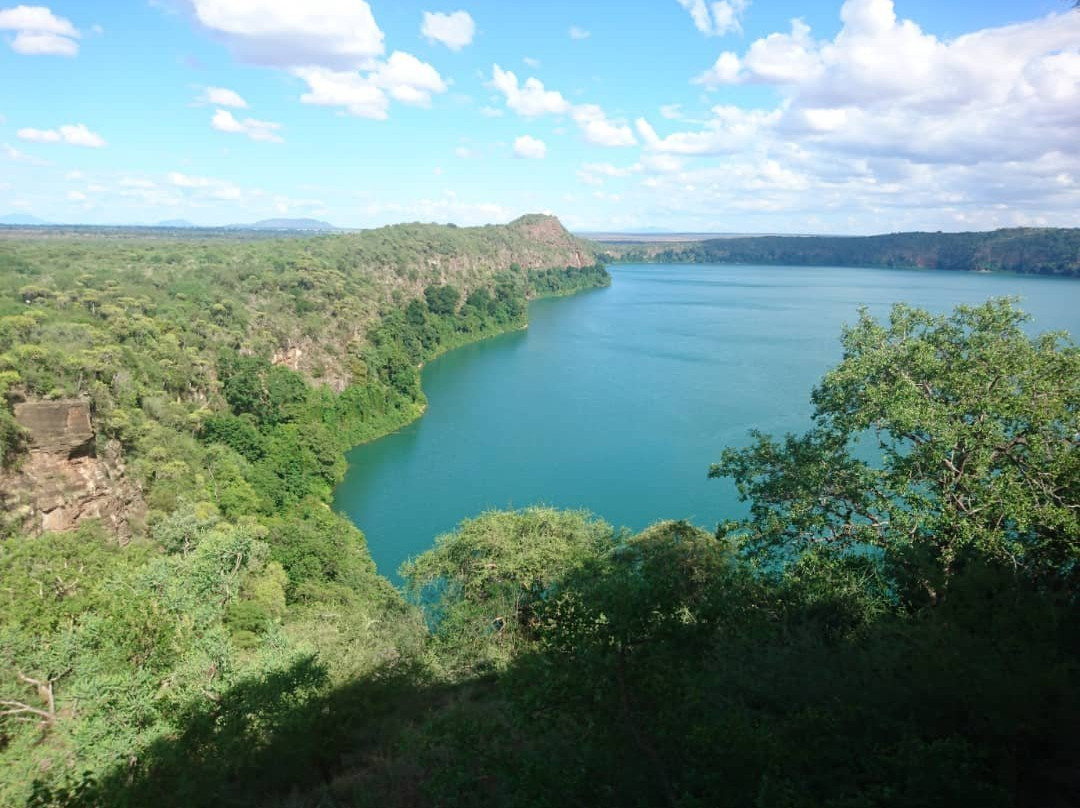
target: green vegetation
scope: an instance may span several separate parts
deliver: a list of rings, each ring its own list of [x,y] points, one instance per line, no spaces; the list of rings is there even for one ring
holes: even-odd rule
[[[524,325],[528,298],[605,284],[601,267],[562,270],[579,244],[551,247],[550,220],[530,216],[507,229],[460,231],[412,226],[391,232],[282,241],[0,241],[0,377],[7,400],[81,395],[92,402],[100,455],[118,452],[148,511],[120,538],[89,522],[72,532],[27,536],[13,523],[0,546],[0,804],[40,806],[363,805],[706,805],[787,806],[1066,805],[1076,801],[1079,745],[1080,351],[1058,335],[1028,338],[1010,301],[995,301],[939,318],[899,305],[886,325],[864,316],[843,334],[844,357],[814,392],[815,426],[802,436],[755,436],[747,448],[727,450],[709,473],[732,476],[753,507],[749,519],[708,532],[684,522],[662,522],[633,537],[587,514],[538,507],[471,518],[403,568],[409,600],[376,573],[359,531],[327,507],[347,446],[390,430],[423,410],[417,366],[454,345]],[[16,480],[26,440],[5,408],[0,433]]]
[[[531,217],[506,227],[467,230],[414,225],[357,235],[266,241],[41,238],[0,242],[0,435],[7,474],[0,483],[9,502],[34,501],[34,481],[22,478],[27,436],[11,414],[16,401],[77,398],[88,402],[94,416],[96,461],[122,473],[146,508],[130,508],[124,533],[112,537],[91,523],[70,534],[22,535],[21,511],[10,505],[0,546],[0,804],[22,804],[38,781],[37,803],[60,800],[66,782],[107,770],[172,736],[197,714],[214,725],[216,705],[242,683],[284,681],[304,665],[304,684],[289,689],[283,711],[328,688],[406,659],[418,659],[425,630],[421,617],[375,569],[358,530],[328,508],[331,492],[345,471],[344,450],[417,418],[424,406],[418,366],[444,350],[526,324],[526,300],[609,283],[602,267],[555,269],[547,261],[580,261],[579,245],[550,217]],[[200,802],[197,782],[175,792],[179,802]]]
[[[1048,228],[1017,228],[985,232],[949,233],[902,233],[865,237],[814,237],[774,236],[725,238],[683,243],[629,243],[596,245],[601,260],[609,263],[624,262],[753,264],[782,265],[931,268],[966,271],[1002,271],[1080,277],[1080,229]]]

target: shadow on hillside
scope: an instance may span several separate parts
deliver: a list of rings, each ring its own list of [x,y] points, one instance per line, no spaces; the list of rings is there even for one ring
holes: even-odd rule
[[[418,669],[386,669],[337,688],[329,688],[324,669],[311,657],[262,678],[241,682],[214,702],[202,701],[177,722],[183,730],[142,750],[132,763],[62,794],[41,792],[35,806],[154,808],[173,806],[326,806],[650,805],[817,806],[1010,806],[1056,808],[1080,804],[1080,644],[1078,604],[1014,585],[997,572],[957,584],[946,604],[914,615],[858,618],[844,594],[817,595],[770,614],[732,612],[725,606],[706,622],[669,621],[629,644],[586,633],[570,647],[520,655],[501,677],[449,686],[430,684]]]
[[[242,681],[213,701],[209,699],[192,708],[183,719],[183,731],[152,744],[96,782],[90,779],[57,791],[39,787],[28,805],[41,806],[140,808],[174,806],[237,806],[281,804],[338,804],[318,795],[342,771],[365,771],[370,761],[378,762],[372,768],[394,778],[393,789],[381,788],[376,805],[414,805],[420,800],[407,776],[418,781],[424,772],[390,771],[384,762],[394,757],[392,747],[425,713],[453,700],[457,694],[485,685],[433,686],[422,684],[416,671],[405,669],[379,671],[370,676],[327,691],[325,669],[313,658],[307,658],[260,678]],[[387,802],[390,793],[399,799]]]

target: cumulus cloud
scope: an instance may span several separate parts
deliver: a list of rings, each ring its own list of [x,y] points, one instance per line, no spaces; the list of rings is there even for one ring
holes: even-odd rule
[[[368,3],[362,0],[230,0],[189,0],[198,21],[226,41],[240,59],[258,64],[282,67],[324,67],[337,70],[369,68],[384,51],[384,34],[377,25]]]
[[[542,141],[529,135],[524,135],[519,137],[514,141],[513,148],[513,152],[516,157],[527,159],[542,159],[546,156],[547,150],[546,144]]]
[[[467,12],[459,10],[451,13],[431,12],[424,12],[422,22],[421,33],[428,41],[442,43],[455,52],[472,43],[475,32],[475,22]]]
[[[911,21],[897,19],[892,0],[847,0],[841,9],[842,31],[831,41],[816,41],[805,23],[793,21],[790,33],[777,33],[755,41],[742,57],[727,53],[698,80],[707,86],[729,83],[761,83],[775,86],[785,98],[771,120],[781,135],[851,152],[895,155],[926,162],[966,162],[1033,159],[1054,150],[1073,150],[1080,114],[1080,14],[1067,13],[1038,20],[979,31],[950,40],[940,40]]]
[[[776,102],[755,110],[718,104],[704,123],[691,131],[660,131],[642,117],[634,125],[643,146],[641,193],[649,206],[686,227],[722,211],[726,221],[747,229],[856,232],[877,232],[907,229],[967,229],[1022,225],[1026,222],[1073,225],[1080,202],[1080,153],[1074,148],[1080,125],[1080,14],[1065,12],[1026,22],[976,31],[951,39],[939,39],[897,15],[890,0],[846,0],[841,11],[842,30],[832,38],[816,39],[807,25],[795,20],[787,31],[760,38],[739,54],[729,53],[697,80],[708,86],[737,83],[767,85],[776,92]],[[594,167],[582,172],[593,185],[612,176]]]
[[[381,120],[388,118],[389,100],[384,92],[358,73],[334,71],[322,68],[299,68],[294,71],[295,75],[304,80],[308,84],[309,91],[300,96],[302,103],[324,106],[342,107],[352,116]]]
[[[7,143],[0,144],[0,150],[8,160],[33,165],[48,165],[48,162],[24,153]]]
[[[105,140],[99,135],[88,129],[85,124],[75,124],[63,125],[55,129],[47,129],[23,128],[18,130],[17,137],[23,140],[40,143],[64,143],[70,145],[93,148],[101,148],[107,145]]]
[[[696,28],[702,33],[708,36],[720,36],[733,31],[741,31],[741,16],[749,4],[749,0],[721,0],[711,3],[704,0],[676,0],[680,5],[689,12]]]
[[[522,117],[535,117],[548,114],[564,114],[571,110],[571,103],[557,91],[545,89],[544,84],[536,78],[530,77],[521,85],[516,75],[511,71],[502,70],[498,64],[493,66],[492,86],[504,95],[508,107]]]
[[[389,59],[375,63],[372,70],[365,75],[354,71],[336,71],[318,67],[298,68],[292,72],[308,84],[309,91],[301,96],[301,102],[314,105],[342,107],[350,115],[378,120],[387,119],[390,98],[402,103],[418,106],[429,106],[433,94],[446,92],[448,86],[435,68],[408,53],[394,52]]]
[[[84,202],[88,199],[85,193],[75,190],[67,191],[66,197],[68,201],[77,202]]]
[[[521,83],[513,72],[504,70],[497,63],[494,67],[491,86],[504,96],[508,108],[524,117],[568,114],[579,127],[585,139],[596,145],[612,147],[636,145],[636,138],[629,126],[609,120],[602,108],[594,104],[572,105],[559,91],[547,89],[541,81],[532,76]]]
[[[231,182],[219,179],[193,175],[189,175],[178,172],[171,172],[166,176],[172,185],[182,190],[185,194],[193,194],[198,198],[230,202],[262,196],[262,192],[254,191],[245,191]],[[136,192],[146,189],[135,189]]]
[[[0,30],[15,31],[15,36],[10,45],[14,51],[23,55],[56,55],[72,57],[78,55],[80,33],[70,21],[65,18],[56,16],[48,7],[21,5],[6,9],[0,9]]]
[[[228,107],[240,109],[244,109],[248,108],[248,104],[239,94],[232,90],[219,87],[209,86],[205,88],[200,100],[204,103],[220,107]]]
[[[259,120],[251,118],[238,119],[228,110],[218,109],[212,117],[211,124],[214,129],[225,133],[242,134],[255,141],[282,143],[283,139],[276,133],[283,127],[278,123]]]
[[[622,147],[636,145],[637,141],[629,125],[612,123],[601,108],[593,104],[583,104],[573,108],[571,116],[580,128],[584,137],[587,141],[596,145],[611,147]]]
[[[571,26],[568,31],[568,34],[571,39],[578,40],[583,40],[588,38],[591,36],[591,32],[578,26]]]
[[[740,79],[741,63],[737,55],[731,52],[724,52],[718,58],[714,65],[694,79],[694,83],[702,84],[711,89],[721,85],[738,83]]]
[[[723,105],[712,108],[712,117],[704,130],[692,132],[678,132],[661,138],[645,118],[640,118],[634,123],[647,149],[656,152],[678,155],[712,155],[732,153],[753,145],[761,133],[775,125],[781,116],[781,111],[745,110],[731,105]]]
[[[387,61],[379,63],[368,79],[373,85],[388,92],[391,97],[400,102],[427,107],[430,103],[432,94],[446,92],[447,85],[434,67],[405,52],[395,51]]]
[[[238,58],[244,61],[286,69],[309,86],[300,99],[302,103],[341,108],[348,114],[373,119],[387,119],[390,100],[418,106],[429,106],[433,94],[445,92],[448,86],[434,67],[405,52],[396,51],[384,61],[384,35],[378,26],[368,3],[363,0],[189,0],[198,22],[228,44]],[[475,27],[467,12],[429,13],[424,15],[423,34],[457,50],[472,40]],[[248,135],[263,140],[276,139],[255,120]],[[239,131],[232,121],[222,116],[219,122],[231,132]],[[217,106],[237,106],[220,101],[209,101]]]

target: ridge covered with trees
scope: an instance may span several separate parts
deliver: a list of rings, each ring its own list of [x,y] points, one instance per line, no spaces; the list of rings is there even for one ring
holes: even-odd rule
[[[1070,276],[1080,276],[1080,228],[1013,228],[984,232],[942,233],[912,232],[860,237],[814,236],[764,236],[723,238],[692,242],[622,243],[615,242],[596,245],[600,259],[607,263],[696,263],[903,268],[928,268],[961,271],[991,271]]]
[[[826,806],[1071,805],[1080,797],[1080,600],[1080,351],[1062,335],[1028,336],[1012,302],[994,301],[941,317],[900,305],[885,324],[865,314],[841,335],[844,357],[813,392],[814,423],[803,436],[755,436],[747,448],[726,450],[705,473],[732,477],[751,504],[750,517],[709,530],[669,520],[632,536],[587,513],[537,507],[470,518],[402,568],[404,595],[377,574],[359,531],[327,506],[348,445],[390,430],[422,411],[418,365],[454,345],[524,325],[528,298],[602,286],[610,280],[585,247],[546,217],[527,217],[505,228],[458,230],[426,226],[286,241],[0,241],[0,374],[6,481],[18,480],[29,440],[10,407],[23,399],[85,400],[92,405],[98,454],[118,456],[146,506],[121,534],[86,520],[74,531],[31,536],[11,517],[0,545],[0,804],[37,806],[666,805]]]

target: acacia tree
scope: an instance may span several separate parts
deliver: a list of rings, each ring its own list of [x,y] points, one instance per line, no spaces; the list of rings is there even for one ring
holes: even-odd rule
[[[710,471],[710,477],[733,476],[742,497],[753,501],[746,534],[750,547],[792,553],[823,543],[845,550],[869,546],[879,549],[901,583],[917,584],[933,604],[941,598],[951,577],[968,561],[1006,564],[1037,582],[1076,585],[1080,577],[1080,352],[1062,333],[1028,337],[1021,328],[1027,317],[1006,298],[975,307],[962,306],[946,317],[903,305],[894,306],[887,327],[863,311],[857,324],[843,331],[844,357],[813,392],[814,425],[807,433],[778,441],[757,431],[749,448],[726,450]]]

